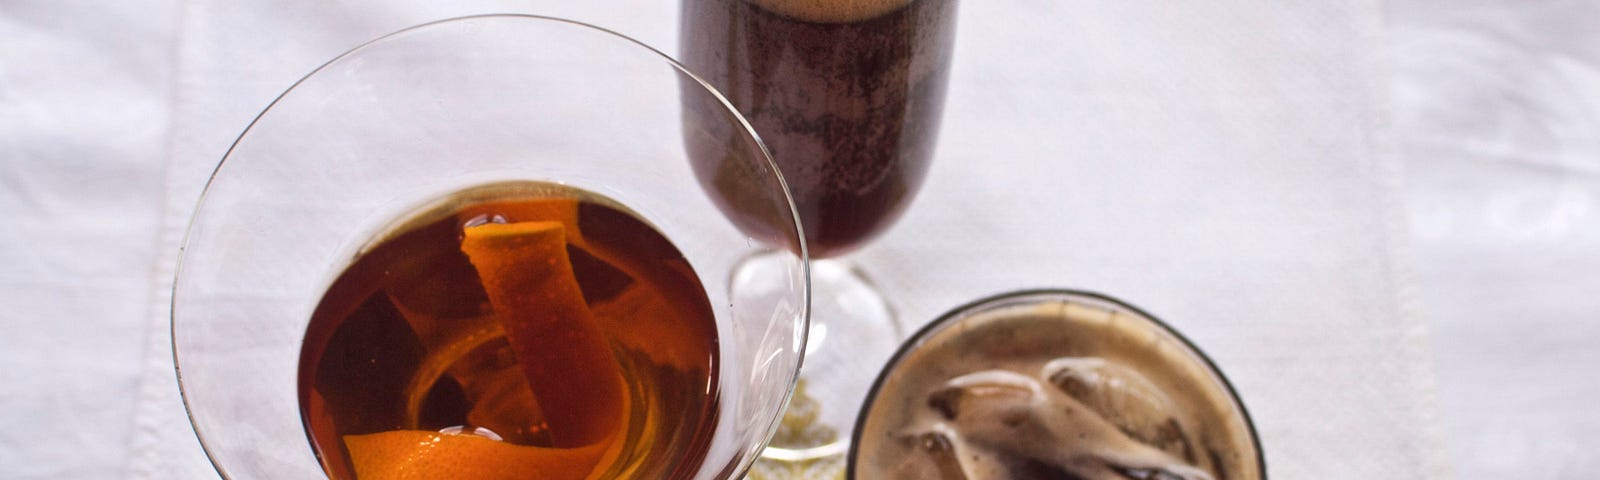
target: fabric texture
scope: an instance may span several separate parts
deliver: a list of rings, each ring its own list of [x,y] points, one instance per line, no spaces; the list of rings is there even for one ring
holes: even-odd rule
[[[962,2],[952,80],[936,160],[910,212],[889,233],[849,259],[874,279],[911,328],[977,297],[1022,288],[1072,287],[1118,296],[1172,324],[1213,358],[1243,396],[1264,444],[1271,476],[1281,478],[1418,478],[1524,476],[1559,478],[1597,473],[1591,433],[1600,422],[1583,401],[1600,392],[1592,366],[1599,264],[1600,41],[1586,30],[1594,5],[1568,1],[1522,10],[1490,2],[1283,2],[1244,0],[1206,3],[1009,0]],[[513,12],[562,16],[604,25],[672,53],[677,47],[677,2],[470,1],[466,2],[244,2],[169,0],[124,7],[72,2],[7,2],[0,13],[0,210],[17,218],[0,234],[5,338],[1,350],[12,367],[0,370],[0,467],[8,478],[215,478],[188,422],[174,380],[168,327],[171,279],[185,225],[210,171],[250,120],[298,77],[362,41],[423,21],[474,13]],[[1506,389],[1481,378],[1510,379]]]

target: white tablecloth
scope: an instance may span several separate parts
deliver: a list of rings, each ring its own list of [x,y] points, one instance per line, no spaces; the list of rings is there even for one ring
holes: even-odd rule
[[[1600,351],[1587,346],[1600,328],[1600,142],[1600,7],[1593,2],[1289,2],[1234,0],[1217,3],[970,0],[962,6],[956,63],[938,159],[915,207],[890,234],[854,258],[889,290],[901,314],[917,322],[977,296],[1022,287],[1073,286],[1115,294],[1166,318],[1212,354],[1241,390],[1262,434],[1272,475],[1281,478],[1440,478],[1577,478],[1600,474],[1600,418],[1588,400],[1600,396]],[[512,11],[566,16],[606,25],[672,52],[675,47],[676,2],[289,2],[273,5],[215,0],[157,0],[140,3],[11,0],[0,5],[0,205],[10,225],[0,231],[1,321],[0,478],[200,478],[213,475],[186,422],[171,371],[166,302],[178,236],[207,173],[258,110],[307,70],[358,42],[421,21],[470,13]]]
[[[1423,310],[1433,332],[1448,453],[1458,473],[1464,478],[1589,478],[1600,474],[1600,416],[1593,400],[1600,397],[1600,351],[1591,344],[1600,337],[1600,26],[1600,2],[1592,0],[1541,2],[1502,1],[1406,0],[1391,3],[1388,56],[1394,132],[1406,170],[1404,191]]]

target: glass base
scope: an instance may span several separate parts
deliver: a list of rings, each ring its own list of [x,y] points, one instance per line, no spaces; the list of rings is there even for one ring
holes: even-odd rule
[[[865,396],[875,378],[906,334],[897,317],[872,281],[851,265],[838,260],[813,260],[811,265],[812,306],[809,333],[800,379],[778,430],[751,474],[751,478],[814,478],[831,470],[842,472],[851,432]],[[749,256],[735,270],[770,268],[780,259],[768,252]],[[762,278],[758,276],[743,276],[736,270],[734,278]]]

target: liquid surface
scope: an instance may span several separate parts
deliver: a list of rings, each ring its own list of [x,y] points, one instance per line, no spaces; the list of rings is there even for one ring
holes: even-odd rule
[[[815,0],[686,0],[682,2],[681,57],[686,65],[725,95],[758,131],[779,167],[796,202],[812,257],[840,256],[883,232],[899,217],[922,184],[930,163],[941,120],[955,31],[956,0],[873,1]],[[735,132],[725,129],[720,105],[692,102],[685,104],[687,142],[698,175],[732,219],[751,235],[784,230],[761,225],[777,216],[750,211],[742,205],[765,200],[767,183],[741,177],[743,163],[722,157]]]
[[[879,388],[867,413],[854,470],[855,479],[1139,479],[1184,480],[1259,479],[1254,443],[1245,419],[1225,386],[1205,362],[1174,337],[1131,312],[1104,305],[1043,301],[993,309],[964,318],[930,335],[901,358]]]
[[[299,381],[302,412],[311,442],[330,477],[384,477],[405,469],[424,478],[448,470],[450,478],[580,478],[592,474],[670,478],[690,476],[704,456],[716,420],[717,334],[709,303],[697,277],[679,251],[657,231],[618,204],[588,192],[541,183],[522,182],[489,185],[460,192],[403,221],[365,249],[333,282],[312,316],[303,348]],[[527,268],[562,264],[564,275],[528,274]],[[526,258],[542,241],[555,247],[544,257]]]
[[[801,20],[813,22],[847,22],[864,20],[879,16],[904,6],[913,0],[750,0],[753,4],[770,11]]]

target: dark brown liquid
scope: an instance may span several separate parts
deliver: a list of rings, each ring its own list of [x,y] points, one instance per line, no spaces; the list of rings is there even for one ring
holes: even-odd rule
[[[500,223],[551,220],[549,212],[576,212],[575,228],[568,228],[566,251],[584,300],[614,353],[630,398],[619,452],[594,469],[613,477],[688,478],[704,457],[716,421],[717,333],[710,305],[699,281],[680,252],[657,231],[616,204],[587,192],[531,182],[492,185],[463,192],[412,218],[363,251],[331,284],[308,326],[300,364],[299,391],[305,425],[314,448],[331,479],[355,478],[346,436],[402,430],[425,431],[486,429],[510,444],[551,447],[551,432],[534,394],[504,330],[487,299],[482,280],[461,247],[464,224],[489,221]],[[557,369],[574,376],[596,375],[595,365],[557,365]]]
[[[846,253],[884,231],[905,209],[926,176],[940,123],[952,48],[956,9],[956,0],[916,0],[870,17],[845,21],[814,21],[778,13],[746,0],[682,0],[682,39],[684,64],[724,94],[751,123],[770,150],[794,195],[812,256],[827,257]],[[690,125],[688,144],[702,182],[717,194],[724,209],[748,232],[769,237],[771,217],[740,207],[743,198],[767,198],[760,192],[742,192],[737,170],[743,167],[721,154],[723,146],[733,141],[714,105],[686,102],[685,118]]]

